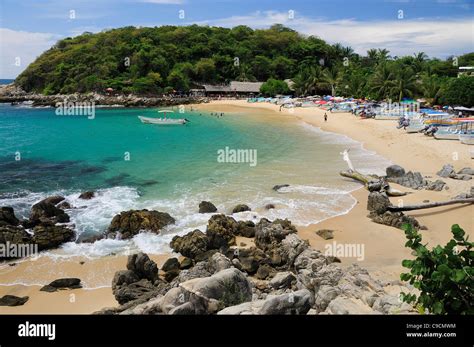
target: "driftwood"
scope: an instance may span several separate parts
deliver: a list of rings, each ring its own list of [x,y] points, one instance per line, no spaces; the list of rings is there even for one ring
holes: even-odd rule
[[[340,172],[341,176],[354,179],[364,184],[367,190],[374,191],[385,192],[389,196],[403,196],[409,193],[399,191],[391,188],[384,178],[376,175],[365,175],[354,169],[349,157],[349,150],[345,150],[342,154],[349,167],[349,170]],[[471,198],[455,199],[444,201],[422,204],[409,205],[398,207],[400,206],[390,206],[386,209],[391,212],[400,212],[431,208],[455,204],[474,204],[474,197]]]
[[[436,202],[424,204],[409,205],[398,207],[400,206],[391,206],[387,207],[387,210],[393,212],[398,212],[415,210],[431,208],[449,205],[456,204],[461,204],[465,203],[470,204],[474,203],[474,198],[467,198],[463,199],[455,199],[447,201]]]

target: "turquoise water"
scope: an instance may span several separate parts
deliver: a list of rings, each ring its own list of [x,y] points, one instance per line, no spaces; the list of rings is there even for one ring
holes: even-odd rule
[[[103,233],[115,214],[131,208],[148,208],[168,212],[177,219],[177,223],[159,235],[142,234],[129,241],[103,240],[91,245],[68,243],[61,250],[67,254],[80,254],[103,255],[132,245],[147,252],[158,253],[167,250],[170,237],[198,228],[204,229],[209,216],[197,213],[199,201],[211,200],[221,212],[229,212],[236,203],[247,203],[253,211],[235,215],[236,219],[288,218],[298,225],[306,225],[349,211],[355,203],[349,192],[357,188],[357,184],[340,178],[338,172],[347,167],[340,154],[345,148],[351,148],[351,160],[361,171],[381,173],[389,162],[363,149],[360,144],[346,137],[321,131],[304,123],[298,123],[288,115],[265,116],[240,114],[226,114],[222,117],[188,110],[183,114],[176,112],[173,117],[186,117],[191,122],[183,126],[159,126],[140,123],[137,115],[156,116],[156,109],[97,108],[94,120],[83,116],[57,116],[53,108],[35,108],[0,105],[0,205],[13,206],[19,217],[26,217],[32,204],[49,195],[62,193],[75,208],[68,211],[78,235]],[[217,161],[218,149],[231,148],[257,150],[257,166],[252,166],[248,163],[221,163]],[[87,201],[78,199],[79,193],[85,190],[96,190],[96,198]],[[291,186],[278,192],[272,190],[273,185],[286,183]],[[264,205],[275,204],[276,209],[266,210]]]

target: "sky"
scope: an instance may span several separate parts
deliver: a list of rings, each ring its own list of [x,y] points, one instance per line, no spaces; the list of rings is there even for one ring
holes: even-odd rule
[[[387,48],[392,56],[410,55],[422,51],[433,57],[444,58],[474,51],[474,41],[473,0],[262,0],[0,0],[0,78],[14,78],[26,68],[34,59],[60,39],[79,35],[85,31],[94,32],[131,25],[137,26],[184,25],[195,24],[228,27],[247,25],[253,28],[266,28],[276,23],[284,24],[306,35],[316,35],[330,43],[339,43],[350,46],[359,54],[365,54],[369,48]]]

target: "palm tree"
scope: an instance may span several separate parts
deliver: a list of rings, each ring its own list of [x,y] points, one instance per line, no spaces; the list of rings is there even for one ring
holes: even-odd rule
[[[367,52],[367,56],[368,60],[372,63],[375,63],[378,59],[378,53],[377,49],[369,49]]]
[[[389,59],[390,58],[389,51],[390,50],[384,49],[378,49],[378,60],[381,61],[385,61]]]
[[[372,78],[371,82],[372,90],[377,94],[379,98],[388,98],[391,84],[394,78],[394,74],[387,63],[381,63],[377,68]]]
[[[394,78],[390,83],[390,94],[398,97],[398,101],[400,102],[404,96],[412,97],[417,89],[417,85],[416,76],[411,68],[407,67],[408,68],[401,68],[397,69]]]
[[[247,65],[241,64],[238,69],[238,74],[236,78],[237,81],[248,82],[256,80],[254,79],[256,78],[252,75],[251,68],[251,67]]]
[[[336,68],[332,67],[333,68],[326,68],[322,73],[322,83],[331,88],[331,95],[335,97],[335,91],[337,86],[340,81],[340,75]]]
[[[321,71],[319,66],[315,66],[302,70],[293,80],[294,84],[293,85],[294,90],[296,91],[297,95],[305,95],[312,94],[319,87],[321,79]]]
[[[437,104],[439,98],[441,93],[442,82],[440,78],[436,75],[423,74],[422,80],[421,91],[423,92],[423,96],[430,101],[431,104]]]

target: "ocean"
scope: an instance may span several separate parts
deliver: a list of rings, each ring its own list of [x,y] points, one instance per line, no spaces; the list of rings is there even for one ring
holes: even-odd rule
[[[148,253],[162,253],[170,250],[168,244],[172,237],[199,228],[204,231],[210,215],[197,213],[199,201],[206,200],[213,202],[220,212],[229,213],[236,204],[245,203],[253,210],[234,215],[237,220],[250,220],[288,218],[295,224],[305,226],[349,211],[356,204],[349,192],[359,188],[358,184],[339,176],[339,171],[347,168],[340,152],[349,147],[353,163],[361,172],[382,174],[389,162],[347,137],[322,131],[317,128],[281,115],[260,117],[254,114],[226,114],[222,117],[188,109],[181,115],[176,108],[172,117],[185,117],[191,122],[183,126],[159,126],[141,123],[137,116],[158,116],[156,109],[97,108],[93,119],[77,115],[64,116],[56,114],[54,108],[37,108],[0,104],[0,206],[12,206],[18,218],[27,218],[31,205],[48,196],[61,194],[76,208],[67,211],[78,236],[101,234],[105,231],[113,216],[124,210],[148,208],[170,213],[178,221],[158,235],[143,233],[128,241],[101,240],[91,244],[66,243],[58,250],[47,252],[41,255],[60,258],[75,256],[98,257],[138,249]],[[237,163],[219,160],[219,152],[245,149],[256,154],[256,161]],[[90,200],[79,200],[78,195],[85,190],[96,190],[96,197]],[[278,183],[291,185],[276,192],[271,188]],[[275,204],[275,209],[265,210],[266,204]]]

